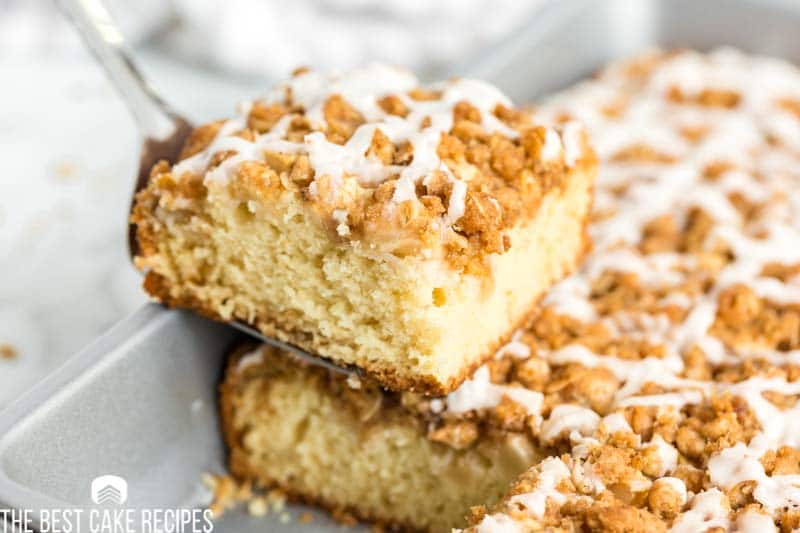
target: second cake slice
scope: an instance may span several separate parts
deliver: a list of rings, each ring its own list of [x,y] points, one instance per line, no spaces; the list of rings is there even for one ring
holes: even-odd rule
[[[160,302],[195,309],[216,319],[245,321],[265,333],[343,364],[357,365],[390,389],[442,394],[455,389],[475,368],[494,353],[525,318],[544,290],[574,267],[585,246],[584,229],[596,163],[581,126],[571,122],[556,128],[537,125],[529,113],[517,110],[499,90],[478,81],[456,79],[423,88],[408,71],[376,65],[347,75],[300,72],[263,99],[241,107],[237,118],[203,125],[192,134],[178,163],[156,165],[147,188],[139,194],[133,218],[140,247],[137,265],[147,271],[145,286]]]

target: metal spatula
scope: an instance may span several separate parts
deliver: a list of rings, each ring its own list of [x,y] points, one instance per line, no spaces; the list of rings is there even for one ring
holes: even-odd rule
[[[185,141],[192,129],[192,125],[160,98],[139,71],[125,45],[123,36],[100,0],[58,0],[59,5],[72,21],[89,47],[105,70],[110,80],[127,104],[143,137],[140,159],[134,194],[146,186],[152,166],[161,159],[174,163]],[[230,325],[268,344],[290,352],[305,362],[344,374],[358,373],[357,369],[350,367],[345,368],[307,352],[297,347],[267,336],[240,322],[234,321]],[[128,242],[131,259],[138,251],[134,228],[130,226]]]

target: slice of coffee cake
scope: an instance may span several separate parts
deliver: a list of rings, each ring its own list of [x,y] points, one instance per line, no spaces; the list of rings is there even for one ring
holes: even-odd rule
[[[136,264],[146,272],[145,288],[167,305],[190,307],[216,319],[245,321],[265,333],[341,363],[357,365],[388,388],[441,394],[454,388],[501,345],[526,317],[547,286],[573,269],[585,246],[584,229],[596,164],[581,127],[575,122],[548,128],[534,123],[530,114],[517,109],[496,89],[478,81],[459,79],[422,87],[408,71],[376,66],[346,75],[300,72],[262,100],[242,106],[239,117],[202,126],[192,134],[177,164],[160,163],[153,169],[149,185],[138,195],[133,217],[140,249]]]

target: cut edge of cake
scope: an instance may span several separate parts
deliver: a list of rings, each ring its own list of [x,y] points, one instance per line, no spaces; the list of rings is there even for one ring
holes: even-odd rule
[[[321,506],[336,516],[349,516],[394,529],[444,532],[467,523],[470,506],[499,501],[512,481],[543,455],[522,432],[482,432],[478,436],[471,426],[452,427],[431,433],[430,422],[423,408],[416,412],[412,401],[427,402],[423,398],[382,391],[374,382],[358,381],[294,360],[290,355],[266,346],[243,346],[231,355],[220,391],[220,409],[224,439],[229,450],[229,469],[237,480],[249,482],[262,489],[278,488],[293,500]]]

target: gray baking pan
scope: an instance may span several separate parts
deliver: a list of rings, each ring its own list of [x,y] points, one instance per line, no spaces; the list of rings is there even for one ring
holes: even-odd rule
[[[184,313],[149,305],[122,322],[0,414],[0,507],[38,510],[91,505],[91,480],[103,474],[115,474],[128,480],[128,507],[192,507],[202,502],[199,479],[202,472],[223,472],[224,450],[218,434],[215,397],[226,350],[240,335],[227,327]],[[546,3],[520,31],[482,57],[463,65],[458,72],[494,81],[517,101],[524,102],[566,86],[613,59],[656,46],[708,49],[722,44],[800,62],[800,4],[794,2],[742,0],[557,0]],[[287,532],[332,531],[341,528],[319,513],[309,525],[296,520],[302,508],[293,505],[287,514],[272,514],[257,520],[240,511],[227,514],[216,524],[216,531],[264,531]]]

